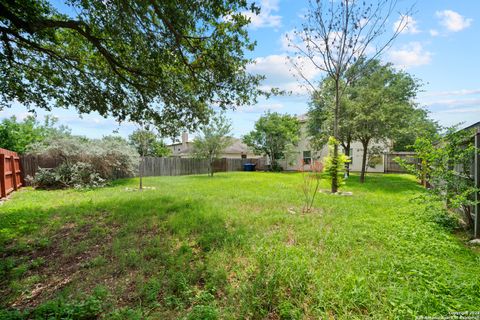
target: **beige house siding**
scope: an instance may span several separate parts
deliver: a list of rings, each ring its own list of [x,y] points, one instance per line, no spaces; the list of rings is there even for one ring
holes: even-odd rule
[[[315,152],[310,145],[308,137],[305,117],[300,118],[301,124],[301,136],[298,144],[294,149],[292,153],[286,156],[286,159],[280,160],[279,163],[285,170],[299,170],[300,166],[303,162],[303,155],[304,151],[310,151],[313,160],[314,159],[322,161],[328,154],[328,146],[326,145],[320,150]],[[352,154],[351,155],[352,161],[350,164],[350,170],[354,172],[361,171],[363,147],[359,141],[353,141],[351,147]],[[385,156],[384,153],[381,157],[381,163],[377,165],[373,168],[367,167],[367,172],[378,172],[383,173],[385,170],[384,163],[385,165]],[[370,147],[375,146],[379,146],[383,149],[385,153],[390,151],[390,147],[389,143],[379,142],[370,143]],[[309,165],[305,165],[305,170],[309,170]],[[342,153],[344,148],[339,148]]]

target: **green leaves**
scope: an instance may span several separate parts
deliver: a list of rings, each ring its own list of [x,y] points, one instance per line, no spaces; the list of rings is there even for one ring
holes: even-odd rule
[[[0,123],[0,148],[3,148],[20,153],[25,153],[30,145],[36,143],[40,142],[50,137],[68,135],[70,131],[67,127],[63,126],[56,127],[57,118],[46,116],[43,124],[38,122],[34,116],[29,116],[19,123],[14,115],[11,118],[5,119]]]
[[[174,136],[182,128],[192,129],[207,122],[210,105],[216,105],[223,109],[252,103],[262,92],[257,88],[262,76],[254,76],[246,73],[245,67],[251,60],[244,57],[245,51],[253,50],[254,44],[249,38],[245,28],[249,21],[238,12],[248,10],[256,13],[258,9],[242,0],[201,2],[181,1],[133,1],[101,2],[89,0],[85,1],[69,1],[72,16],[60,15],[48,1],[34,0],[26,2],[18,0],[0,4],[0,23],[3,36],[0,46],[0,85],[3,89],[0,99],[0,108],[9,106],[15,100],[32,109],[38,107],[50,109],[53,105],[77,109],[81,113],[96,111],[103,116],[111,115],[119,121],[154,120],[163,134]]]
[[[224,114],[219,114],[212,118],[209,124],[201,127],[201,135],[194,140],[194,157],[201,159],[206,159],[210,162],[209,171],[213,177],[213,161],[219,158],[223,151],[232,143],[232,139],[228,136],[232,129],[231,121],[226,118]]]
[[[244,141],[248,146],[252,147],[257,154],[264,154],[270,157],[272,162],[272,166],[275,165],[276,160],[282,157],[287,148],[288,145],[295,145],[298,141],[300,137],[300,123],[296,117],[287,114],[283,115],[275,112],[266,112],[255,124],[255,129],[248,134],[244,136]]]
[[[167,148],[164,142],[158,135],[151,131],[146,129],[138,129],[133,132],[129,137],[129,141],[132,146],[134,146],[137,151],[140,155],[147,156],[163,157],[171,155],[171,150]]]
[[[474,194],[479,191],[475,186],[473,176],[473,172],[474,168],[473,163],[476,151],[473,141],[473,130],[463,130],[457,131],[455,126],[447,130],[443,135],[437,135],[435,140],[426,138],[418,138],[413,146],[419,163],[409,165],[401,162],[399,163],[418,177],[423,182],[425,186],[432,186],[429,190],[430,196],[434,199],[443,201],[448,208],[460,209],[463,213],[466,224],[471,227],[473,226],[473,220],[470,212],[471,206],[475,204]]]

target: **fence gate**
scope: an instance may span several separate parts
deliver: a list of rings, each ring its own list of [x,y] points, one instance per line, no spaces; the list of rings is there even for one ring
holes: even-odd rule
[[[17,153],[4,149],[0,148],[0,198],[4,198],[9,194],[22,186],[22,181],[20,165],[20,159]]]

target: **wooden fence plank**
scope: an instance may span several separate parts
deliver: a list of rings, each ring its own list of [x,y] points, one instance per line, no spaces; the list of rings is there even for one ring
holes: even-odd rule
[[[384,168],[385,173],[407,173],[407,171],[395,161],[397,157],[409,163],[416,163],[417,161],[416,157],[414,152],[390,152],[385,155],[385,159]]]
[[[3,198],[13,191],[17,190],[23,185],[22,181],[20,159],[17,153],[12,151],[0,148],[0,198]]]
[[[143,174],[145,177],[150,176],[174,176],[181,175],[204,174],[208,173],[208,161],[192,158],[185,158],[171,157],[167,158],[161,157],[145,157],[143,165]],[[27,176],[34,177],[39,168],[54,168],[61,164],[60,160],[39,157],[31,155],[26,155],[19,158],[19,165],[22,169],[21,177],[28,185],[28,179],[24,180]],[[238,171],[243,171],[243,164],[248,163],[253,163],[257,164],[256,170],[263,170],[265,167],[265,159],[231,159],[223,158],[215,161],[214,166],[215,172]]]
[[[0,198],[2,198],[6,197],[6,188],[5,169],[5,154],[0,154]]]

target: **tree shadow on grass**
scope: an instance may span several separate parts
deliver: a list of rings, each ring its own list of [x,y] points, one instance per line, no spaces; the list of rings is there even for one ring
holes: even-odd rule
[[[90,293],[96,285],[101,284],[114,294],[109,303],[114,307],[142,304],[146,306],[161,303],[162,308],[187,310],[191,305],[198,290],[220,290],[226,281],[225,271],[218,265],[209,267],[211,254],[225,246],[238,247],[247,229],[240,225],[227,224],[224,214],[201,200],[189,200],[155,194],[149,194],[148,198],[136,197],[121,200],[117,198],[100,201],[84,201],[71,206],[52,207],[48,209],[25,207],[11,209],[0,222],[2,237],[0,244],[0,253],[2,260],[0,267],[0,306],[21,309],[35,308],[46,301],[65,295],[70,299],[82,293]]]

